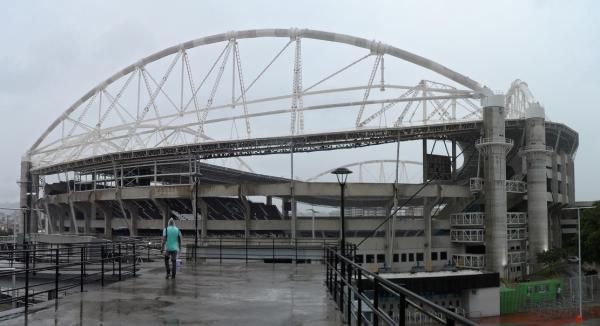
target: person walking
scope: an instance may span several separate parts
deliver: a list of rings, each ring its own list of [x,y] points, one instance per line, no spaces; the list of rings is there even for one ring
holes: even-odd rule
[[[181,247],[182,235],[179,229],[175,225],[173,218],[170,218],[168,222],[168,227],[163,230],[163,236],[161,246],[161,251],[165,250],[164,258],[166,270],[166,280],[170,276],[175,280],[176,273],[177,261],[178,253]]]

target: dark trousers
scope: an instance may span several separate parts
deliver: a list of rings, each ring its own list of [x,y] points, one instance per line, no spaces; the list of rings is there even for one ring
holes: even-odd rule
[[[177,251],[166,251],[164,258],[167,275],[171,274],[173,276],[177,275],[176,274],[176,267]],[[171,265],[169,264],[169,260],[171,260]]]

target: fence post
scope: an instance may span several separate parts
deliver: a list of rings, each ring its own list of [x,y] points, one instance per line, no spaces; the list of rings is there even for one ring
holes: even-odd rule
[[[333,268],[334,276],[333,289],[334,301],[337,305],[338,288],[337,290],[338,284],[338,278],[337,267],[338,259],[337,252],[334,252],[334,263]]]
[[[121,249],[121,243],[119,243],[118,248],[118,280],[120,281],[122,280],[121,267],[122,262]]]
[[[133,249],[132,247],[133,255],[133,276],[135,279],[136,275],[136,262],[137,258],[136,255],[136,244],[137,243],[133,242]]]
[[[406,298],[405,294],[401,293],[400,294],[399,318],[398,325],[401,326],[405,326],[406,322]]]
[[[339,262],[340,264],[340,281],[339,292],[340,290],[339,297],[339,303],[340,311],[344,313],[344,286],[345,272],[344,274],[345,268],[345,263],[344,256],[340,256]]]
[[[379,308],[379,284],[377,278],[373,278],[374,295],[373,302],[374,300],[373,323],[372,325],[377,326],[379,325],[379,320],[378,316]]]
[[[29,251],[27,247],[25,245],[25,270],[26,268],[25,275],[25,293],[24,298],[25,310],[27,313],[28,309],[29,291]]]
[[[219,240],[219,261],[221,265],[222,263],[222,238],[220,235]]]
[[[248,264],[248,239],[249,238],[245,237],[245,263]]]
[[[56,249],[55,250],[55,300],[58,300],[59,280],[59,275],[60,277],[59,270],[59,248],[58,248]]]
[[[272,238],[272,264],[276,263],[275,262],[275,240],[276,239]]]
[[[362,273],[361,269],[358,269],[357,272],[358,276],[357,277],[357,287],[358,291],[357,300],[357,321],[356,326],[361,326],[362,324],[362,301],[361,297],[362,293]]]
[[[83,290],[84,284],[83,286],[84,280],[84,248],[82,245],[80,253],[80,292],[83,292]]]
[[[295,264],[299,263],[297,262],[298,258],[298,249],[297,238],[293,239],[295,240]]]
[[[149,263],[150,259],[150,244],[148,244],[147,247],[147,260]]]
[[[347,312],[348,324],[351,325],[351,313],[352,293],[351,289],[352,287],[352,283],[351,285],[352,277],[352,266],[348,262],[346,278],[347,280]]]
[[[329,292],[331,292],[330,275],[330,266],[329,253],[330,252],[326,251],[324,253],[325,260],[324,260],[326,267],[326,284]]]
[[[112,245],[111,258],[112,264],[112,268],[111,273],[112,271],[112,276],[116,275],[115,274],[115,244],[113,241]]]
[[[104,264],[105,254],[104,245],[102,245],[101,248],[101,286],[104,287]]]
[[[36,258],[37,244],[33,244],[33,250],[32,265],[33,263],[32,275],[36,276],[36,264],[35,262]]]

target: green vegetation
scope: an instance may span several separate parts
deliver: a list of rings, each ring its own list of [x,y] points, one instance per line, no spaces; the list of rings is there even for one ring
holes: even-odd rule
[[[556,263],[567,257],[567,250],[560,248],[551,248],[551,249],[541,252],[537,254],[537,261],[546,265],[551,265]]]
[[[587,209],[582,211],[581,222],[581,246],[583,262],[593,262],[600,263],[600,245],[600,207],[598,202],[595,203],[595,208]]]

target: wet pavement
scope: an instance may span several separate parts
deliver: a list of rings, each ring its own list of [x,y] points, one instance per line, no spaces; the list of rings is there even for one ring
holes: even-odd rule
[[[70,295],[59,300],[58,304],[32,307],[27,317],[22,314],[16,318],[0,321],[4,325],[193,325],[340,325],[339,316],[332,301],[328,299],[324,284],[325,270],[323,264],[295,264],[231,263],[209,263],[184,266],[175,280],[165,279],[164,267],[157,263],[142,269],[140,277],[111,284],[103,288]]]

